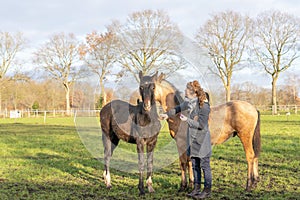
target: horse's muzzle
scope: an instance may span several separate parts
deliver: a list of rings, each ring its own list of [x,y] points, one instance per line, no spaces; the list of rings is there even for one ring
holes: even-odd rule
[[[143,105],[144,110],[146,111],[150,111],[151,109],[151,104],[149,100],[148,102],[144,102]]]

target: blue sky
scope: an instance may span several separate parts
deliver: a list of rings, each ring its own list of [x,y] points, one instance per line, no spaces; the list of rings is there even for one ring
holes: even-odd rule
[[[255,17],[259,12],[274,9],[290,13],[300,17],[300,1],[296,0],[234,0],[211,0],[209,1],[199,0],[107,0],[46,0],[0,0],[1,5],[0,20],[0,30],[11,32],[21,31],[29,41],[29,46],[27,51],[40,45],[52,35],[60,32],[73,33],[79,37],[84,37],[86,34],[96,30],[101,32],[105,30],[105,26],[111,23],[112,20],[116,20],[124,21],[130,13],[146,9],[160,9],[167,12],[173,22],[177,23],[186,37],[193,38],[197,29],[209,19],[211,15],[221,11],[230,10],[237,11]],[[270,78],[262,73],[254,72],[259,75],[263,84],[270,84]],[[243,71],[239,77],[243,75],[247,76],[248,71]],[[300,71],[292,68],[290,72],[298,73]]]

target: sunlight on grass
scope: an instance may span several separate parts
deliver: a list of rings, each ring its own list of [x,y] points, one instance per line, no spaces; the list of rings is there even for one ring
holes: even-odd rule
[[[102,178],[103,168],[102,162],[94,158],[81,139],[73,118],[47,118],[45,122],[42,118],[0,119],[0,199],[98,199],[139,199],[137,186],[138,182],[138,169],[136,151],[136,146],[122,142],[115,152],[111,162],[120,168],[124,167],[124,161],[129,152],[134,156],[128,161],[131,168],[131,173],[113,168],[111,170],[113,188],[109,190],[106,189]],[[250,193],[244,191],[247,174],[247,164],[242,145],[238,137],[233,138],[224,144],[213,147],[213,155],[211,161],[213,177],[213,199],[295,199],[299,197],[300,183],[299,171],[300,161],[299,151],[300,133],[300,116],[291,115],[287,121],[286,116],[262,116],[261,128],[262,148],[259,164],[260,181],[256,188]],[[154,162],[153,187],[157,193],[151,194],[146,194],[145,199],[185,199],[185,193],[176,193],[180,183],[180,174],[177,149],[174,141],[169,134],[166,125],[160,133],[154,156]],[[97,133],[96,135],[86,135],[88,141],[94,141],[96,154],[103,157],[103,147],[96,145],[103,145],[97,132],[100,130],[97,118],[96,121],[87,121],[82,124],[91,129],[85,131]],[[156,167],[164,161],[168,164],[160,168]]]

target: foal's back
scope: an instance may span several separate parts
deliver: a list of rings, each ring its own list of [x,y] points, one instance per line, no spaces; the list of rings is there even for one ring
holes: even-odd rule
[[[135,143],[135,139],[132,125],[135,124],[135,118],[138,112],[140,106],[138,105],[135,106],[121,100],[113,100],[102,108],[100,114],[100,118],[101,126],[103,133],[110,137],[110,138],[116,136],[120,139],[131,143]]]

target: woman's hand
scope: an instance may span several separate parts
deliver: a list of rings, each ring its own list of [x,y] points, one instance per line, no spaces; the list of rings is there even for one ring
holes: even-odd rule
[[[167,114],[160,114],[159,116],[160,120],[165,120],[169,118]]]
[[[187,117],[182,114],[180,114],[180,117],[181,121],[187,121]]]

